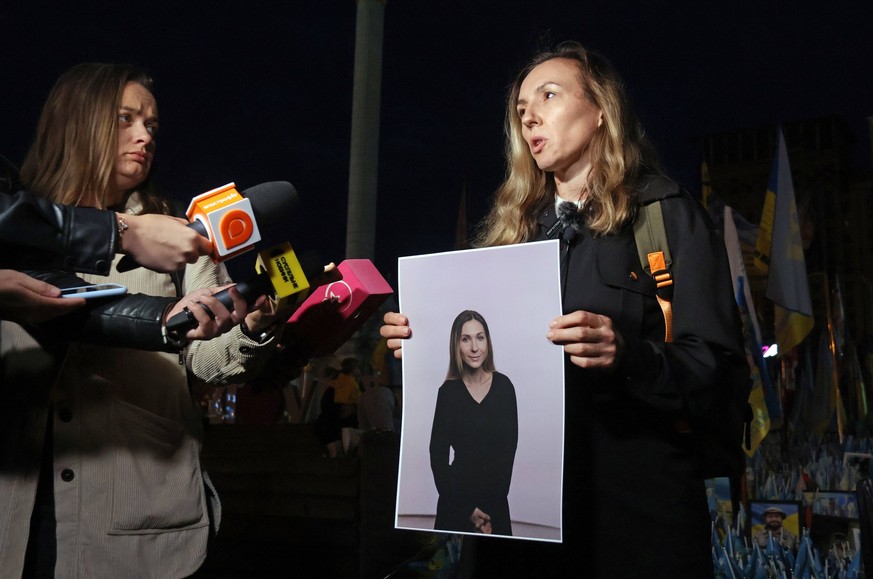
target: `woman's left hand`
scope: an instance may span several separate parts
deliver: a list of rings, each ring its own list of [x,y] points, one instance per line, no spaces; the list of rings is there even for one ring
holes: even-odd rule
[[[470,518],[477,532],[484,534],[492,534],[492,529],[490,516],[482,511],[477,506]]]
[[[209,340],[226,332],[239,323],[248,313],[248,307],[244,298],[235,289],[229,293],[234,305],[234,309],[230,310],[213,295],[232,286],[227,285],[210,288],[202,288],[193,291],[174,304],[165,317],[164,323],[178,313],[187,310],[198,323],[186,332],[185,338],[189,340]]]
[[[573,364],[583,368],[595,368],[607,370],[614,368],[618,363],[623,352],[623,341],[619,333],[614,328],[611,318],[590,312],[579,310],[559,317],[550,322],[547,338],[557,345],[562,345]]]

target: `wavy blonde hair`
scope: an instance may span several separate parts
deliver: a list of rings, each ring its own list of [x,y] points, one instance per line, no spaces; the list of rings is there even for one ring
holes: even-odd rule
[[[34,141],[21,167],[21,183],[30,191],[58,203],[77,206],[92,194],[99,208],[107,208],[107,193],[111,184],[118,150],[118,109],[125,87],[132,81],[153,92],[153,80],[147,73],[131,65],[95,63],[83,63],[72,67],[61,75],[52,88],[40,114]],[[137,188],[145,212],[168,213],[168,204],[156,195],[150,178]]]
[[[507,168],[506,177],[495,193],[490,211],[478,226],[473,244],[478,247],[513,244],[531,240],[537,231],[537,215],[542,208],[554,201],[555,187],[552,174],[539,169],[522,134],[522,123],[517,111],[517,103],[521,84],[535,67],[549,60],[561,58],[573,61],[579,68],[579,81],[586,97],[603,112],[603,122],[592,139],[589,148],[592,166],[589,178],[587,225],[595,235],[613,234],[634,217],[636,209],[634,186],[643,173],[661,173],[655,152],[646,138],[631,106],[622,80],[609,61],[575,42],[563,42],[553,50],[539,53],[518,73],[508,92],[504,129],[506,138],[504,152]]]

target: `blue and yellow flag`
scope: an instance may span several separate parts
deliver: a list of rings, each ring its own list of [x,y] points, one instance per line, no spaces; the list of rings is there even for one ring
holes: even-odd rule
[[[768,272],[766,298],[775,303],[775,327],[779,355],[786,353],[799,344],[811,331],[814,321],[792,178],[783,134],[780,126],[777,132],[777,150],[772,167],[761,220],[754,259],[756,266]]]
[[[743,448],[748,456],[753,456],[771,428],[771,424],[774,419],[777,426],[781,423],[782,410],[770,380],[762,354],[760,331],[757,324],[757,316],[749,287],[741,248],[733,216],[733,209],[729,206],[725,206],[723,223],[724,239],[734,285],[735,298],[741,318],[747,359],[750,367],[752,385],[749,400],[753,413],[753,419],[751,425],[750,448]]]
[[[777,417],[777,425],[781,423],[781,409],[768,376],[760,345],[754,337],[754,333],[750,329],[750,312],[746,302],[744,293],[740,292],[737,296],[737,302],[743,322],[746,354],[749,363],[752,386],[748,400],[753,412],[753,419],[751,423],[750,448],[743,448],[748,456],[753,456],[771,428],[771,416]],[[771,414],[771,407],[777,409]],[[741,287],[745,285],[741,278]]]

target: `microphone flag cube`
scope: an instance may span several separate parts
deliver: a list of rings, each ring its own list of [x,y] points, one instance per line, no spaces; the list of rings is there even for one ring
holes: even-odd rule
[[[342,279],[316,288],[288,320],[283,341],[307,357],[317,357],[331,354],[350,338],[394,291],[369,259],[346,259],[337,266],[342,275]]]
[[[211,255],[214,262],[218,263],[252,249],[261,238],[250,200],[242,196],[236,188],[235,183],[231,182],[223,186],[201,194],[192,199],[186,212],[189,222],[198,222],[204,227],[213,248]]]
[[[303,268],[290,243],[286,242],[259,253],[255,266],[258,274],[264,274],[268,276],[274,291],[271,297],[278,310],[290,304],[295,300],[298,305],[307,296],[310,285]]]

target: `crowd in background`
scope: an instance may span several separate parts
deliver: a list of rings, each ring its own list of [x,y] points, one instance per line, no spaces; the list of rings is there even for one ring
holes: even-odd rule
[[[195,395],[201,406],[206,422],[214,424],[312,424],[327,454],[332,457],[353,454],[361,433],[368,430],[400,431],[402,400],[402,386],[393,383],[390,362],[383,361],[378,345],[372,356],[336,355],[313,360],[299,372],[283,364],[279,356],[264,372],[251,382],[218,387],[201,383],[195,384]]]

